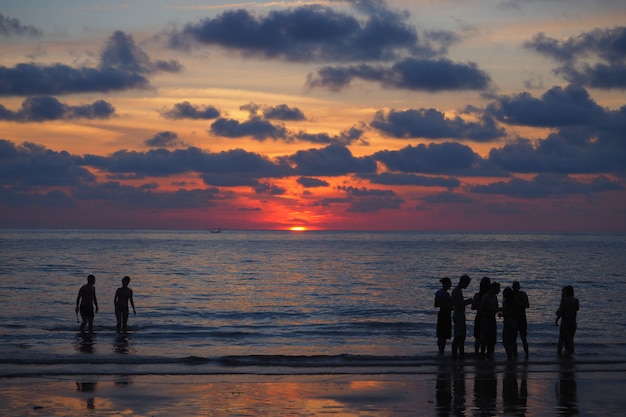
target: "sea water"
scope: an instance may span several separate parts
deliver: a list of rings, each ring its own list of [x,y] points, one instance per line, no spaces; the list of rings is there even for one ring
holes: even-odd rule
[[[359,373],[430,372],[437,362],[435,291],[440,287],[439,279],[448,275],[455,286],[460,275],[469,274],[473,280],[463,295],[470,297],[477,291],[480,279],[485,275],[507,287],[518,280],[531,301],[528,311],[530,363],[554,363],[559,330],[554,323],[563,285],[573,285],[580,303],[575,357],[578,362],[616,364],[622,368],[626,360],[626,315],[623,302],[626,291],[626,234],[558,234],[484,233],[222,231],[218,234],[205,231],[10,230],[1,230],[0,243],[0,376],[33,375],[112,374]],[[88,274],[95,274],[99,308],[93,334],[80,333],[75,310],[76,297]],[[128,332],[117,333],[113,304],[114,295],[124,276],[130,275],[137,315],[130,314]],[[467,352],[473,352],[473,312],[467,307]],[[495,360],[506,361],[499,334]]]

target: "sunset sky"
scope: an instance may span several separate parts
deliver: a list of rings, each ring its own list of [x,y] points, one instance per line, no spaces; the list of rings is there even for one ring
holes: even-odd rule
[[[297,226],[312,230],[568,231],[626,232],[626,5],[623,0],[324,0],[320,1],[128,0],[0,0],[0,228],[287,229]]]

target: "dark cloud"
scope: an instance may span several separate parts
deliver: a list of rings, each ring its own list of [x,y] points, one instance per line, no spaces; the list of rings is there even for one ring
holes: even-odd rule
[[[608,133],[599,134],[588,129],[569,128],[550,135],[546,138],[533,143],[525,139],[519,139],[500,148],[495,148],[490,151],[489,161],[502,169],[510,172],[527,173],[570,173],[577,174],[610,173],[621,176],[626,176],[626,144],[621,133],[621,140]]]
[[[178,136],[175,132],[168,131],[158,132],[155,136],[144,141],[147,146],[164,148],[171,147],[176,147],[185,146],[185,144]]]
[[[293,139],[316,144],[322,144],[326,145],[330,144],[345,145],[349,145],[362,140],[363,130],[355,127],[354,127],[342,132],[338,135],[331,135],[327,133],[309,133],[301,131],[291,135]]]
[[[19,188],[28,191],[31,187],[46,186],[70,186],[93,181],[95,177],[90,171],[83,167],[82,159],[65,152],[56,152],[32,143],[25,143],[19,146],[9,141],[0,139],[0,183],[7,188]]]
[[[346,192],[350,205],[346,211],[349,212],[367,213],[376,212],[385,209],[399,209],[404,201],[392,190],[382,190],[359,188],[349,186],[347,187],[338,187],[339,190]]]
[[[298,121],[306,120],[304,113],[297,107],[292,108],[285,104],[281,104],[276,106],[261,105],[254,103],[250,103],[239,107],[241,110],[245,110],[249,112],[251,117],[262,117],[269,120]],[[262,116],[258,116],[260,112]]]
[[[12,68],[0,67],[0,96],[13,95],[23,96],[32,95],[49,95],[92,92],[106,92],[131,89],[144,89],[149,87],[148,76],[154,73],[163,71],[174,72],[180,71],[181,67],[176,61],[151,61],[147,54],[135,44],[132,36],[118,31],[111,36],[102,49],[99,66],[95,68],[84,67],[76,68],[63,64],[42,65],[33,63],[21,63]]]
[[[349,149],[341,145],[330,145],[321,149],[300,150],[291,156],[283,158],[287,162],[295,164],[297,173],[306,176],[332,176],[345,175],[353,173],[371,173],[376,171],[376,163],[372,157],[354,157],[351,153]]]
[[[87,201],[113,202],[123,207],[138,208],[163,209],[179,209],[205,207],[210,207],[215,205],[215,201],[221,197],[220,191],[216,188],[187,190],[182,189],[172,192],[160,192],[150,187],[137,187],[121,184],[117,182],[109,182],[102,184],[98,184],[88,187],[82,187],[78,188],[73,191],[74,198]]]
[[[603,176],[599,176],[589,181],[579,181],[567,175],[561,174],[543,174],[536,175],[532,180],[526,180],[518,178],[514,178],[506,182],[498,182],[486,185],[477,185],[469,188],[473,192],[487,194],[498,194],[521,198],[541,198],[574,194],[588,194],[609,191],[621,191],[625,189],[622,185]]]
[[[456,188],[460,186],[460,182],[457,178],[445,177],[439,177],[427,176],[404,173],[398,173],[384,172],[379,174],[363,175],[359,177],[369,180],[372,184],[391,185],[413,186],[434,187]]]
[[[266,119],[270,119],[288,121],[299,121],[306,120],[304,113],[300,109],[288,107],[285,103],[277,106],[270,106],[263,109],[263,115]]]
[[[325,187],[329,186],[330,184],[326,181],[315,178],[307,177],[299,177],[296,182],[306,188]]]
[[[292,174],[292,169],[284,163],[275,163],[263,156],[240,149],[225,151],[218,153],[210,153],[194,147],[189,147],[185,149],[179,149],[171,151],[166,149],[154,149],[147,152],[127,151],[119,151],[107,157],[88,155],[84,157],[85,164],[110,173],[132,173],[142,176],[153,176],[160,177],[191,172],[195,172],[205,175],[215,174],[219,176],[233,175],[248,178],[280,177]]]
[[[626,27],[621,26],[607,29],[598,29],[575,36],[562,41],[549,37],[542,33],[537,34],[529,41],[525,42],[526,47],[555,60],[562,65],[555,69],[555,73],[563,77],[571,83],[602,89],[626,89]]]
[[[447,191],[426,196],[421,199],[422,202],[430,204],[462,204],[471,203],[474,201],[472,199],[464,195]]]
[[[108,119],[114,114],[115,110],[111,104],[103,100],[96,101],[91,104],[78,105],[74,106],[62,103],[56,98],[49,96],[38,96],[25,99],[22,104],[21,109],[14,111],[9,110],[0,104],[0,120],[14,121],[19,122],[41,122],[57,120],[86,119]]]
[[[187,24],[183,30],[172,34],[170,38],[170,46],[177,48],[187,48],[190,40],[200,44],[221,46],[225,48],[238,50],[245,55],[292,61],[330,61],[385,60],[392,59],[402,52],[420,52],[432,55],[438,51],[431,50],[428,43],[420,43],[414,27],[407,23],[407,14],[395,13],[387,9],[384,15],[362,8],[368,14],[364,20],[343,12],[336,11],[329,7],[317,5],[309,5],[283,10],[277,10],[262,16],[256,16],[243,9],[226,11],[214,18],[207,18],[193,24]],[[439,42],[440,47],[451,40],[433,36],[433,41]],[[384,3],[380,3],[376,9],[382,11]]]
[[[285,188],[281,187],[268,183],[258,183],[254,188],[256,194],[282,195],[286,193],[287,190]]]
[[[284,126],[274,124],[257,116],[253,116],[249,120],[241,122],[233,119],[220,118],[213,122],[210,129],[211,133],[220,136],[233,138],[237,138],[249,136],[259,141],[264,141],[268,139],[273,139],[275,140],[287,138],[287,131]]]
[[[505,131],[497,127],[492,117],[484,116],[477,122],[465,121],[460,117],[446,118],[444,113],[431,108],[427,109],[391,110],[386,113],[382,111],[377,112],[370,126],[381,131],[390,136],[398,138],[418,138],[439,139],[443,138],[466,139],[482,142],[492,141],[505,136]]]
[[[527,92],[511,96],[500,96],[486,108],[486,113],[508,124],[545,127],[557,127],[575,125],[586,125],[602,122],[606,111],[594,101],[583,87],[569,84],[565,89],[557,86],[544,93],[540,99],[533,97]]]
[[[213,119],[220,116],[220,112],[213,106],[195,106],[185,100],[184,102],[176,103],[172,109],[163,111],[161,114],[165,117],[171,119]]]
[[[468,146],[454,142],[448,142],[440,144],[436,144],[409,146],[399,150],[389,151],[389,150],[377,152],[373,155],[373,158],[385,164],[389,170],[408,173],[434,173],[438,174],[445,173],[467,173],[477,168],[482,162],[481,158]]]
[[[42,36],[42,31],[31,25],[26,26],[21,24],[21,23],[18,19],[7,17],[0,13],[0,37],[4,37],[9,38],[15,36],[38,37]]]
[[[307,83],[310,88],[322,87],[337,91],[348,86],[353,79],[361,79],[366,81],[377,82],[386,88],[428,91],[429,92],[467,90],[486,90],[491,88],[492,81],[489,75],[474,63],[456,63],[447,59],[428,59],[404,58],[390,66],[362,64],[350,66],[325,67],[318,70],[316,74],[308,74]]]

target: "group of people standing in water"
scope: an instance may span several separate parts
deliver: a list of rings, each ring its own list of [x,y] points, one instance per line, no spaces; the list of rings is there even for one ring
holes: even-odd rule
[[[476,312],[474,323],[474,353],[493,358],[497,337],[497,317],[503,318],[502,341],[509,361],[517,358],[517,336],[520,336],[525,356],[529,357],[527,334],[528,327],[526,311],[530,306],[527,294],[521,290],[519,282],[515,281],[511,287],[504,288],[502,306],[499,305],[498,296],[501,288],[500,284],[484,276],[479,284],[479,291],[470,298],[464,298],[463,290],[468,288],[471,278],[467,275],[462,275],[451,293],[447,292],[453,287],[450,278],[445,277],[440,280],[442,287],[435,294],[435,307],[439,309],[437,323],[438,353],[443,356],[447,340],[452,338],[452,359],[463,358],[466,338],[466,306],[470,305]],[[576,317],[579,306],[578,300],[574,297],[574,290],[572,286],[565,286],[562,291],[562,298],[559,308],[556,312],[557,317],[555,325],[561,320],[557,352],[559,356],[564,354],[569,355],[574,354],[574,335],[576,331]]]
[[[80,288],[76,301],[75,311],[78,319],[79,311],[82,319],[80,330],[82,333],[87,325],[90,334],[93,332],[93,323],[95,315],[99,310],[95,287],[95,276],[90,274],[87,278],[87,283]],[[127,324],[129,313],[129,303],[132,307],[134,315],[136,312],[133,297],[133,291],[128,286],[130,282],[130,277],[126,276],[122,278],[122,287],[117,289],[114,298],[115,313],[117,322],[116,328],[118,332],[127,330]]]

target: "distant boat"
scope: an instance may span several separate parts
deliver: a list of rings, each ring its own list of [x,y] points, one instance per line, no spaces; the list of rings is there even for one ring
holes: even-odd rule
[[[209,229],[210,233],[221,233],[221,228],[219,227],[215,228],[211,228]]]

